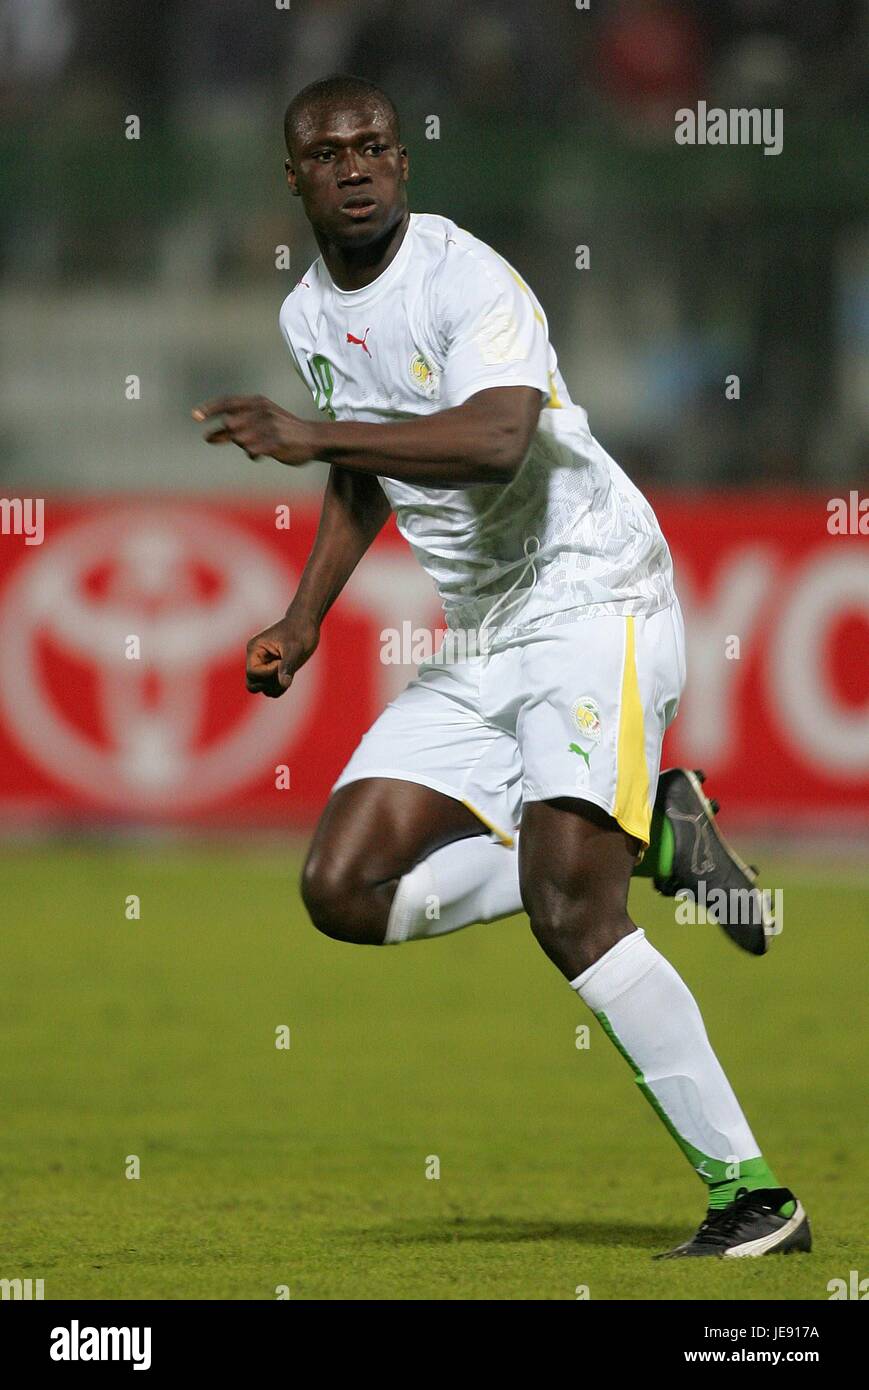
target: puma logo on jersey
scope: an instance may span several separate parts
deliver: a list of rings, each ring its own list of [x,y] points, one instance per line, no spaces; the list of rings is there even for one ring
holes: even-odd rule
[[[367,336],[371,328],[366,328],[364,336],[361,339],[348,332],[346,336],[347,342],[361,346],[370,358],[372,356],[366,342]]]

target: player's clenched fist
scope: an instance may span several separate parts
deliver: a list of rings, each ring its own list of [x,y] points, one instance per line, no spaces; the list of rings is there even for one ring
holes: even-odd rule
[[[290,687],[296,672],[312,655],[319,641],[319,630],[316,624],[288,614],[285,618],[250,639],[247,645],[246,670],[247,689],[253,693],[262,693],[272,698],[278,698]]]
[[[222,424],[205,436],[206,442],[213,444],[234,443],[245,450],[251,459],[267,456],[291,466],[297,466],[309,462],[316,456],[313,425],[284,410],[272,401],[262,396],[224,396],[197,406],[192,412],[194,420],[201,421],[222,417]]]

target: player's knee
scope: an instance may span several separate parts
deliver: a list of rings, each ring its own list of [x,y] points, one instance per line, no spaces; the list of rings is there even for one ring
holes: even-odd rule
[[[578,952],[585,956],[591,948],[594,931],[594,923],[581,904],[560,902],[556,899],[539,904],[530,913],[531,929],[537,941],[551,958],[562,958],[569,954],[573,956]]]
[[[377,931],[372,937],[364,885],[348,865],[335,855],[318,853],[309,856],[302,873],[301,892],[304,904],[315,927],[330,938],[340,941],[377,944],[378,939]]]
[[[302,871],[301,884],[302,898],[311,920],[318,930],[329,936],[342,940],[347,922],[348,890],[347,878],[342,866],[326,855],[315,854],[309,856]]]
[[[547,955],[556,962],[571,961],[577,974],[588,968],[604,955],[625,933],[630,924],[623,907],[609,900],[609,894],[598,892],[593,882],[566,892],[550,887],[533,893],[527,905],[533,934]]]

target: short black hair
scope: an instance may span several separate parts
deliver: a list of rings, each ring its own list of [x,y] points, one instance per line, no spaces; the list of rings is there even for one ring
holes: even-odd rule
[[[396,138],[400,138],[398,111],[391,97],[379,86],[365,78],[349,74],[336,73],[307,85],[294,96],[287,107],[284,120],[284,131],[287,148],[291,154],[291,140],[302,112],[312,106],[355,102],[361,98],[374,99],[387,110],[394,125]]]

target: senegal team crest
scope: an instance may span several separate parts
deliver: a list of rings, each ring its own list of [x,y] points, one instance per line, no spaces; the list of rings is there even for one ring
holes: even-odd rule
[[[425,356],[417,351],[410,360],[410,373],[413,383],[427,398],[432,399],[438,395],[439,385],[439,376]]]
[[[574,705],[572,710],[573,718],[579,733],[587,739],[597,743],[601,738],[601,725],[599,708],[595,700],[589,697],[581,697]]]

